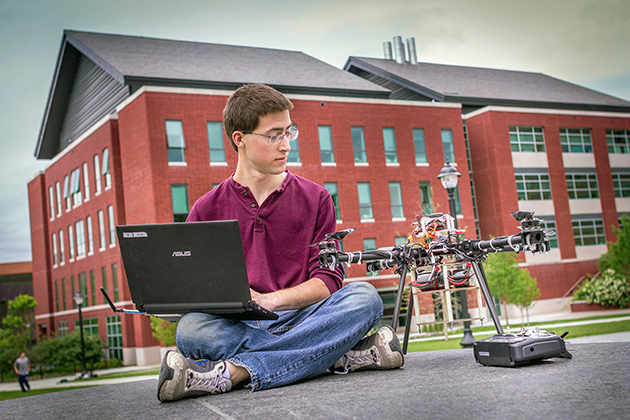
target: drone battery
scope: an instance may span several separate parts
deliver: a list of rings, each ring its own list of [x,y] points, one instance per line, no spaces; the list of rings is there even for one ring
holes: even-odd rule
[[[475,360],[482,365],[491,366],[496,366],[515,367],[525,365],[531,362],[556,357],[560,357],[571,358],[571,354],[567,352],[564,340],[561,337],[551,334],[545,336],[529,337],[511,334],[504,334],[477,341],[473,345]]]

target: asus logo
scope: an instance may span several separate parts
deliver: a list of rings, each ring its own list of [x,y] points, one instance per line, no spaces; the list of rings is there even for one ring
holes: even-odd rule
[[[191,251],[174,251],[172,255],[172,257],[184,257],[191,256]]]

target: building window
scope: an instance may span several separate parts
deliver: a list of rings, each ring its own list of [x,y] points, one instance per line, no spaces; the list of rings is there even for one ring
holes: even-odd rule
[[[84,297],[83,307],[89,307],[89,296],[87,282],[87,278],[86,273],[80,273],[78,276],[79,288],[83,297]]]
[[[61,194],[60,183],[56,181],[55,186],[56,195],[57,211],[57,216],[60,217],[62,213],[62,209],[61,202],[62,199]]]
[[[400,182],[389,182],[390,202],[391,206],[392,218],[395,219],[404,219],[404,211],[402,199],[401,184]]]
[[[105,249],[105,229],[104,218],[104,214],[102,210],[99,210],[97,213],[98,218],[99,236],[99,250],[101,251]]]
[[[70,262],[74,261],[75,255],[74,241],[74,237],[73,226],[69,224],[68,229],[69,249],[69,262]]]
[[[364,127],[351,127],[351,133],[353,146],[354,156],[354,163],[367,163],[367,159],[365,143],[364,132]]]
[[[606,244],[603,222],[602,217],[597,219],[575,220],[572,221],[575,246],[604,245]]]
[[[95,195],[99,195],[101,192],[101,168],[100,166],[99,155],[97,154],[93,156],[94,169],[95,183]]]
[[[58,264],[58,254],[57,241],[57,237],[56,233],[52,233],[52,251],[53,263],[53,267],[56,267]]]
[[[66,203],[66,212],[69,212],[71,208],[71,204],[69,190],[70,190],[69,179],[68,175],[67,174],[64,178],[63,197]]]
[[[70,193],[72,196],[73,206],[75,207],[81,204],[82,202],[81,181],[80,183],[81,177],[81,172],[79,168],[74,169],[71,174],[70,189]]]
[[[123,353],[122,336],[121,319],[120,315],[113,315],[109,316],[106,316],[107,342],[108,346],[108,359],[117,359],[123,362]]]
[[[289,152],[287,159],[287,163],[299,164],[301,161],[300,154],[299,141],[299,137],[294,140],[290,142],[290,145],[291,149]],[[296,124],[292,124],[292,129],[297,129],[297,125]]]
[[[108,211],[109,233],[109,244],[110,248],[115,246],[116,242],[116,234],[115,225],[114,214],[114,210],[112,205],[109,205],[107,209]]]
[[[630,153],[630,130],[606,130],[607,143],[608,147],[608,152],[612,154],[626,154]]]
[[[321,160],[322,163],[335,163],[332,139],[331,126],[318,126],[319,142],[320,146]]]
[[[62,338],[68,335],[69,333],[69,328],[68,321],[59,321],[58,324],[57,336],[58,338]]]
[[[592,148],[591,133],[590,129],[572,128],[560,128],[560,136],[563,153],[592,153],[593,149]]]
[[[528,173],[526,174],[515,174],[515,178],[518,198],[519,201],[528,200],[552,200],[551,191],[549,179],[549,175],[545,173]]]
[[[420,202],[423,215],[429,215],[434,213],[433,208],[432,202],[431,187],[430,182],[426,181],[419,181]]]
[[[324,183],[324,186],[328,191],[331,195],[335,209],[336,216],[336,220],[340,221],[341,219],[340,215],[339,200],[337,183],[336,182],[334,183]]]
[[[185,222],[188,216],[189,212],[189,207],[187,189],[187,185],[171,185],[172,206],[173,210],[173,216],[174,222]]]
[[[403,245],[405,245],[407,241],[407,237],[403,236],[396,236],[395,239],[395,245],[405,246]]]
[[[62,302],[63,306],[62,307],[64,311],[67,310],[67,300],[66,283],[65,278],[63,278],[61,279],[62,291]]]
[[[540,218],[541,226],[542,229],[550,230],[556,233],[552,236],[547,237],[549,241],[550,247],[551,248],[558,248],[558,243],[556,226],[555,219],[548,219]]]
[[[165,124],[166,126],[167,143],[168,151],[168,162],[185,162],[185,144],[182,121],[166,120]]]
[[[84,198],[87,202],[90,198],[89,177],[88,166],[87,162],[84,162],[82,166],[83,170],[84,186]]]
[[[60,308],[59,291],[59,283],[56,279],[54,283],[55,303],[55,308],[56,312],[59,312]]]
[[[92,255],[94,253],[93,232],[92,224],[92,220],[91,216],[87,216],[86,220],[87,232],[87,249],[88,255]]]
[[[569,199],[590,199],[599,198],[597,182],[597,177],[595,173],[567,173],[566,176],[567,187]]]
[[[80,220],[75,223],[76,236],[76,240],[77,258],[85,257],[86,253],[85,235],[84,226],[84,220]]]
[[[90,270],[90,282],[91,290],[92,302],[92,306],[94,306],[97,304],[97,300],[96,296],[97,296],[95,280],[95,274],[94,270]]]
[[[105,292],[108,292],[107,272],[107,271],[105,266],[104,265],[101,269],[102,277],[102,286]]]
[[[105,181],[105,190],[111,188],[111,177],[109,153],[109,149],[106,147],[103,151],[103,156],[102,171],[101,171]]]
[[[70,280],[71,290],[71,294],[70,301],[71,299],[73,309],[76,309],[77,307],[76,302],[73,298],[74,294],[75,294],[75,290],[77,290],[75,287],[75,277],[73,276],[71,276]]]
[[[52,186],[50,186],[48,190],[49,199],[50,215],[50,219],[52,222],[55,218],[55,204],[54,191]]]
[[[394,128],[383,128],[382,133],[383,131],[383,137],[386,163],[398,163],[396,141],[395,136],[395,132]]]
[[[425,141],[424,133],[424,129],[412,129],[414,145],[415,153],[415,158],[416,164],[421,164],[428,163]]]
[[[367,251],[372,250],[376,250],[376,239],[374,238],[364,238],[363,240],[364,250]],[[367,271],[367,276],[378,276],[380,272],[376,271],[372,272],[373,271]]]
[[[225,147],[224,137],[223,132],[223,126],[221,122],[207,122],[207,129],[209,148],[209,154],[210,162],[221,163],[226,162]],[[182,134],[182,144],[183,142],[183,132]],[[183,155],[183,149],[182,152]]]
[[[370,184],[369,182],[359,182],[357,184],[359,201],[360,213],[362,220],[374,220],[373,214],[371,197]]]
[[[509,129],[511,148],[512,152],[545,152],[543,129],[542,127],[532,127],[510,126]]]
[[[59,230],[59,264],[64,266],[65,262],[65,249],[64,236],[64,232],[63,230]]]
[[[616,198],[626,198],[630,197],[630,173],[617,173],[613,172],[612,175],[614,189],[614,193]]]
[[[117,302],[119,301],[119,294],[118,281],[117,268],[117,264],[112,264],[112,278],[114,297],[114,301]]]
[[[83,320],[83,332],[86,337],[92,336],[99,337],[98,328],[98,318],[87,318]],[[80,327],[78,318],[75,321],[75,331],[78,331]],[[86,300],[87,302],[87,297]]]
[[[442,129],[441,132],[442,141],[444,157],[445,162],[456,163],[455,156],[452,131],[451,129]]]

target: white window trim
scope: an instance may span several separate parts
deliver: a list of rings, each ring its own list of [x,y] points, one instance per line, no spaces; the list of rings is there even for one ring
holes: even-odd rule
[[[297,167],[301,167],[302,166],[302,162],[287,162],[287,166]]]
[[[179,167],[183,167],[187,166],[187,162],[170,162],[169,160],[168,165],[168,166]]]
[[[392,217],[392,222],[404,222],[406,221],[406,217],[394,217],[393,219]]]
[[[337,167],[336,162],[323,162],[322,161],[321,166],[326,167]]]
[[[361,219],[360,222],[363,223],[375,223],[375,219],[371,218],[372,219]]]
[[[225,162],[210,162],[209,166],[218,166],[227,167],[229,163]],[[181,163],[179,162],[169,162],[169,166],[188,166],[186,165],[171,165],[171,163]],[[187,163],[185,162],[180,162],[185,164]]]
[[[356,167],[368,167],[369,165],[369,163],[367,162],[355,162],[354,165]]]
[[[386,166],[391,167],[399,167],[400,165],[400,163],[398,162],[386,162]]]

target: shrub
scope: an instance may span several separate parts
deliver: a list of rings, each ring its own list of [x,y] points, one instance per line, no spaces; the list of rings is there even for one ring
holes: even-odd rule
[[[627,281],[610,269],[603,272],[602,276],[596,278],[592,278],[582,283],[579,288],[575,291],[573,300],[584,300],[589,304],[595,303],[605,307],[615,307],[626,308],[630,303],[630,286]]]

